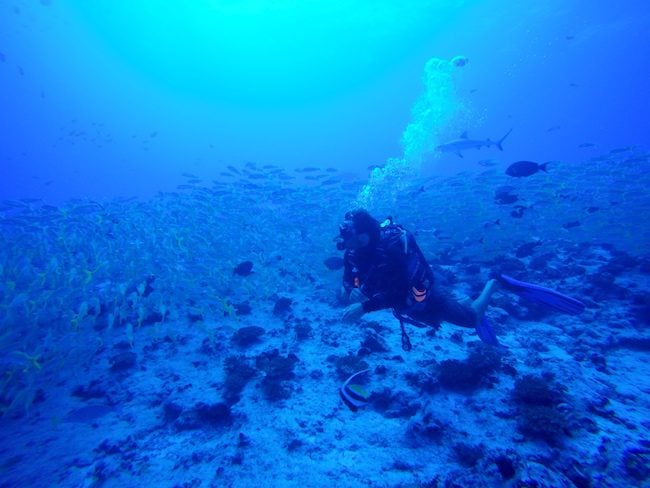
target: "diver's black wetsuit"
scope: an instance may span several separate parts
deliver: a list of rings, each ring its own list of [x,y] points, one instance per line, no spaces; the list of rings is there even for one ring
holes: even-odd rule
[[[399,226],[392,224],[381,229],[380,237],[378,243],[354,250],[347,250],[344,256],[344,266],[343,285],[348,294],[356,287],[369,299],[363,303],[364,313],[389,308],[402,315],[431,326],[437,326],[443,321],[466,327],[476,327],[476,314],[471,307],[460,303],[441,291],[434,289],[434,276],[412,234]]]

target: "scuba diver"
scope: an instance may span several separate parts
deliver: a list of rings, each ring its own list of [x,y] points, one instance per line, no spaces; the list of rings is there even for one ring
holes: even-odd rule
[[[343,320],[356,321],[367,313],[383,309],[392,309],[394,315],[400,322],[402,337],[402,348],[407,351],[412,348],[403,323],[424,327],[429,326],[437,327],[443,321],[463,327],[476,329],[480,339],[495,346],[499,344],[493,329],[485,317],[485,312],[491,297],[500,284],[504,288],[528,299],[564,313],[577,314],[583,311],[585,304],[547,288],[517,280],[505,275],[488,280],[478,298],[458,300],[434,285],[434,277],[430,267],[411,233],[399,225],[393,223],[390,217],[382,224],[362,208],[346,213],[344,221],[339,227],[340,234],[336,239],[337,249],[344,250],[343,294],[350,303],[343,312]]]

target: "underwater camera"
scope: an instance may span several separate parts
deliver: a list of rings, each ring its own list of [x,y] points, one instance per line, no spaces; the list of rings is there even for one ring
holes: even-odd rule
[[[339,236],[335,238],[336,246],[337,250],[341,251],[345,249],[345,241],[353,237],[355,232],[354,224],[352,220],[346,220],[341,224],[339,226]]]

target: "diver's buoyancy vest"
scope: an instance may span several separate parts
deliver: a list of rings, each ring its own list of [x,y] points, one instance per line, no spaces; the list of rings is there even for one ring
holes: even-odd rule
[[[382,246],[387,254],[398,255],[402,254],[408,265],[407,273],[408,281],[413,287],[412,293],[414,294],[416,301],[424,300],[426,293],[433,285],[433,274],[426,259],[417,244],[413,235],[401,226],[397,224],[389,224],[382,228],[380,241]]]

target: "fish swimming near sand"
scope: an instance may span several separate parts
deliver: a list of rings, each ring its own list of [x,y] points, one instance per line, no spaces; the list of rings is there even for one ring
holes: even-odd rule
[[[506,170],[506,174],[513,177],[525,177],[530,176],[540,171],[547,172],[547,168],[548,162],[541,164],[535,162],[529,161],[519,161],[510,165]]]
[[[329,257],[323,261],[324,265],[330,270],[338,270],[343,268],[344,266],[344,262],[343,258],[336,256],[332,256],[334,257]]]
[[[368,372],[369,372],[369,369],[365,369],[355,373],[348,378],[340,388],[340,395],[342,400],[351,411],[355,412],[359,409],[367,405],[369,401],[369,393],[363,389],[360,385],[351,383],[356,377]]]
[[[505,204],[505,205],[513,203],[519,200],[518,195],[514,194],[515,188],[511,186],[499,186],[495,191],[495,202],[498,204]]]
[[[236,266],[233,270],[233,274],[235,274],[241,276],[246,276],[250,275],[253,271],[253,263],[250,261],[244,261]]]

